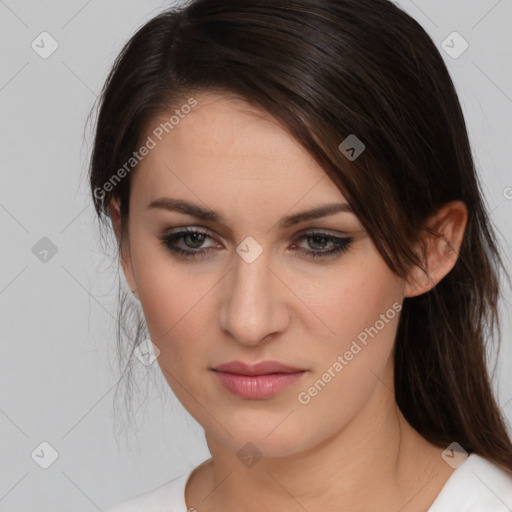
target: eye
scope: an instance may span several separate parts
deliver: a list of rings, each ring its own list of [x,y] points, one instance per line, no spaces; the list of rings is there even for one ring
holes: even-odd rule
[[[301,251],[314,258],[334,256],[342,253],[346,251],[353,240],[351,237],[338,237],[330,234],[319,232],[315,232],[313,233],[306,233],[300,236],[297,240],[306,240],[308,241],[307,245],[313,249],[306,249]],[[325,246],[330,245],[331,249],[325,250]]]
[[[203,245],[207,239],[212,238],[207,232],[199,230],[196,228],[186,228],[176,232],[161,237],[161,241],[166,249],[177,255],[188,258],[200,257],[208,253],[215,252],[217,246],[213,245],[204,247]],[[293,241],[292,247],[297,247],[297,242],[305,240],[309,249],[299,249],[299,252],[313,258],[335,256],[346,251],[353,240],[351,237],[339,237],[331,234],[320,232],[312,232],[302,234]],[[330,246],[330,250],[326,248]]]
[[[189,257],[196,257],[212,251],[212,247],[206,248],[200,248],[206,239],[211,237],[207,233],[193,228],[185,228],[178,232],[167,235],[161,238],[162,242],[167,249],[176,254]],[[176,242],[182,242],[185,246],[185,248],[178,246]]]

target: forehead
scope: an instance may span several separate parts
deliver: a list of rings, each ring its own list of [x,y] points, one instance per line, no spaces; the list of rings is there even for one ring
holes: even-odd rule
[[[310,154],[269,114],[239,99],[210,93],[204,93],[193,96],[197,103],[193,108],[180,110],[181,103],[177,103],[170,112],[163,113],[152,120],[143,139],[151,137],[155,145],[141,161],[133,177],[132,186],[134,195],[148,203],[157,196],[183,194],[192,200],[198,198],[211,205],[211,194],[222,195],[224,204],[228,200],[239,201],[246,197],[258,199],[264,203],[278,199],[282,207],[290,207],[302,197],[306,195],[314,202],[344,199],[341,193]],[[173,124],[168,122],[173,115]]]

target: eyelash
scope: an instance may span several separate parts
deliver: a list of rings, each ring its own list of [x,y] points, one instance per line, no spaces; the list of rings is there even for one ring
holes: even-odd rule
[[[302,250],[302,252],[313,258],[326,258],[331,256],[340,255],[348,250],[349,246],[354,239],[350,237],[338,237],[320,232],[310,232],[302,235],[295,239],[294,243],[305,239],[320,238],[337,245],[335,248],[327,251]],[[187,229],[174,233],[161,237],[160,239],[166,249],[178,255],[191,258],[198,257],[210,252],[216,249],[212,248],[194,250],[185,250],[170,244],[189,235],[203,235],[210,238],[208,233],[194,229]]]

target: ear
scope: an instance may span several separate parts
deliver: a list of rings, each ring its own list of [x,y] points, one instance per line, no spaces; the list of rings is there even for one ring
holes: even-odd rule
[[[461,201],[453,201],[442,206],[427,222],[428,227],[440,235],[436,237],[427,231],[416,248],[421,250],[422,258],[427,270],[427,274],[417,266],[412,267],[405,285],[404,292],[404,297],[413,297],[425,293],[438,284],[451,270],[457,261],[465,230],[468,214],[466,204]]]
[[[138,297],[137,293],[136,282],[134,276],[133,269],[129,247],[129,240],[123,240],[121,245],[121,220],[119,199],[116,198],[111,201],[110,206],[110,210],[112,223],[115,234],[118,241],[118,245],[120,245],[120,260],[127,283],[133,293]]]

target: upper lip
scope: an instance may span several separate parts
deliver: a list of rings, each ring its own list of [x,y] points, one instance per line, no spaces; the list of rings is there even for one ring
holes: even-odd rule
[[[224,363],[212,369],[215,371],[219,371],[244,375],[261,375],[277,373],[294,373],[304,371],[303,369],[288,366],[276,361],[265,361],[254,364],[246,363],[242,361],[230,361],[232,362]]]

